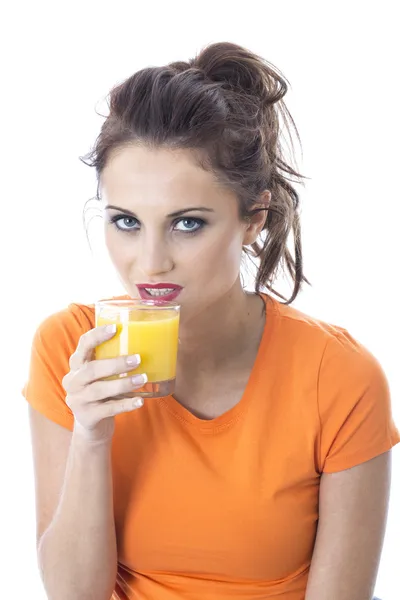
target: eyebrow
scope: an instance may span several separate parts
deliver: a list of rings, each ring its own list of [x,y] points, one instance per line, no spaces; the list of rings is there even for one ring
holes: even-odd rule
[[[195,211],[210,212],[214,212],[214,210],[210,208],[204,207],[191,207],[176,211],[167,215],[167,217],[176,217],[188,212]],[[137,218],[134,212],[130,211],[130,210],[119,207],[112,205],[107,205],[104,209],[112,209],[117,210],[123,213],[128,214],[136,218]]]

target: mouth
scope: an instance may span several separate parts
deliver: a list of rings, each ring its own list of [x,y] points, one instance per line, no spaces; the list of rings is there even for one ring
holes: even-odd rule
[[[165,301],[171,301],[175,299],[179,294],[183,288],[180,286],[169,284],[158,284],[154,285],[148,284],[137,284],[138,291],[142,299],[161,299]]]

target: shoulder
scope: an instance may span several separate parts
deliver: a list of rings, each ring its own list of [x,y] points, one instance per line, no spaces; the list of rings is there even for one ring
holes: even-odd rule
[[[39,325],[35,333],[35,341],[43,343],[49,342],[53,347],[57,342],[64,343],[68,346],[72,343],[84,333],[94,327],[95,321],[94,304],[89,304],[71,303],[65,308],[55,312],[46,317]]]
[[[33,343],[33,347],[40,347],[52,351],[53,356],[55,347],[61,353],[72,354],[75,350],[80,337],[85,333],[95,327],[95,302],[90,303],[72,302],[64,308],[49,315],[40,322],[34,335]],[[113,299],[125,299],[130,297],[126,295],[109,296]]]
[[[374,362],[374,358],[362,342],[355,337],[344,327],[340,325],[328,322],[310,315],[294,307],[283,304],[274,299],[271,299],[275,317],[279,323],[279,332],[281,336],[287,340],[289,339],[294,343],[307,346],[309,350],[316,346],[320,352],[321,356],[332,353],[337,356],[358,358],[363,357],[367,360]]]
[[[284,376],[289,372],[296,390],[304,388],[315,398],[318,427],[316,453],[318,464],[318,471],[330,473],[351,468],[388,450],[400,441],[400,434],[393,420],[389,382],[381,364],[370,350],[344,327],[313,317],[293,307],[277,303],[275,316],[278,324],[274,338],[279,348],[278,355],[282,357],[280,363]]]
[[[293,334],[300,334],[305,337],[310,336],[324,340],[327,342],[333,338],[349,337],[348,331],[342,326],[325,321],[302,311],[294,306],[284,304],[272,298],[276,314],[280,321],[282,329],[288,333],[293,332]]]
[[[295,352],[304,352],[306,358],[313,356],[326,365],[329,363],[333,368],[334,363],[345,363],[362,364],[374,369],[379,365],[378,361],[362,342],[353,335],[343,326],[325,321],[310,315],[290,305],[285,305],[273,299],[275,316],[279,323],[279,335],[288,348],[294,348]]]
[[[324,405],[336,406],[340,396],[343,403],[363,397],[367,389],[375,390],[376,394],[387,401],[389,397],[389,383],[379,359],[358,339],[344,327],[311,316],[293,307],[281,304],[277,301],[275,307],[278,324],[274,341],[277,347],[277,355],[284,357],[285,369],[290,365],[293,374],[297,374],[315,388],[321,411]]]
[[[35,332],[32,340],[28,376],[22,392],[27,401],[37,410],[52,420],[65,427],[72,429],[73,423],[73,415],[65,403],[65,391],[62,385],[63,378],[69,371],[69,358],[75,351],[81,335],[94,327],[94,305],[85,305],[77,303],[72,303],[65,308],[51,314],[41,321]]]

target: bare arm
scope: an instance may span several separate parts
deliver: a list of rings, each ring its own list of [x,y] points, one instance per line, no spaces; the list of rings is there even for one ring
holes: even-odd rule
[[[117,566],[117,556],[113,508],[110,442],[88,442],[76,435],[68,433],[71,437],[64,479],[58,505],[49,525],[44,532],[38,532],[38,561],[44,586],[50,600],[95,600],[109,600],[114,589]],[[49,429],[59,427],[42,416],[38,413],[31,416],[35,438],[46,429],[49,440]]]
[[[75,416],[73,433],[58,425],[30,407],[30,418],[36,489],[38,561],[44,586],[50,600],[109,600],[114,590],[117,568],[117,553],[113,506],[113,493],[111,451],[115,415],[137,409],[142,404],[142,400],[124,396],[144,384],[127,376],[112,381],[103,379],[111,375],[125,373],[134,365],[138,364],[136,356],[133,363],[125,357],[92,361],[93,348],[110,335],[104,328],[96,328],[81,336],[76,352],[70,358],[70,372],[63,378],[63,386],[67,394],[65,401]]]
[[[372,459],[354,467],[337,473],[324,473],[321,478],[320,493],[320,516],[315,546],[311,564],[305,600],[372,600],[385,533],[390,488],[391,470],[391,450]]]

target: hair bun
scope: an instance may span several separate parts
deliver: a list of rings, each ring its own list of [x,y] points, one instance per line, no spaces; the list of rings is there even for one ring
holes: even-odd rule
[[[201,68],[208,78],[214,81],[224,83],[229,88],[237,92],[256,97],[269,104],[273,104],[282,98],[287,92],[288,84],[283,76],[274,65],[246,48],[230,42],[221,42],[207,46],[196,56],[193,66]]]

